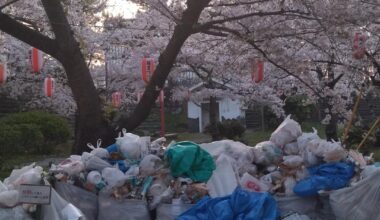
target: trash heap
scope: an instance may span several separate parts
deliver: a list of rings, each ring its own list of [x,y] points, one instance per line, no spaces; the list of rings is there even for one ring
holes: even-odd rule
[[[374,162],[372,157],[365,157],[357,151],[345,149],[340,142],[331,142],[321,139],[315,130],[310,133],[303,133],[299,124],[288,116],[272,134],[270,140],[259,143],[253,147],[230,140],[225,140],[197,145],[188,141],[167,144],[164,137],[151,142],[150,137],[142,137],[123,131],[112,145],[102,149],[100,140],[96,147],[88,143],[91,153],[85,152],[81,155],[73,155],[56,165],[52,165],[49,171],[50,181],[60,196],[81,210],[87,219],[245,219],[284,219],[288,220],[303,219],[378,219],[379,214],[376,208],[380,200],[379,188],[380,176],[380,164]],[[0,183],[0,205],[3,190],[11,194],[12,187],[8,184],[10,180],[5,180],[6,189]],[[15,176],[11,182],[20,183]]]

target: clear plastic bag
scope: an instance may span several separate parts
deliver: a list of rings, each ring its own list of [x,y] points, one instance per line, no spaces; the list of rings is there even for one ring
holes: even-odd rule
[[[109,189],[116,187],[119,187],[124,185],[126,180],[127,180],[127,176],[117,168],[104,168],[102,172],[102,176],[107,185],[106,188]]]
[[[58,194],[65,200],[70,203],[71,203],[83,213],[87,220],[95,220],[97,219],[98,211],[97,204],[98,206],[97,198],[96,194],[92,193],[80,188],[70,184],[62,182],[57,182],[55,185],[55,189]]]
[[[135,159],[139,159],[141,156],[141,151],[140,140],[139,142],[140,137],[131,133],[127,133],[125,128],[122,132],[123,133],[123,137],[120,137],[116,138],[116,145],[118,146],[119,150],[123,155],[126,158],[134,160]]]
[[[112,198],[108,196],[103,195],[99,195],[99,211],[98,220],[124,219],[133,220],[150,220],[150,214],[146,202],[142,200],[127,200],[119,201]]]
[[[296,142],[291,142],[293,143],[286,144],[283,150],[285,155],[298,155],[299,153],[298,143]]]
[[[17,206],[13,208],[0,208],[0,220],[33,220],[25,210],[20,206]]]
[[[295,178],[291,177],[286,177],[285,181],[284,182],[285,194],[286,196],[290,196],[294,195],[293,189],[297,182],[296,182]]]
[[[97,143],[97,147],[96,148],[90,143],[87,144],[87,146],[91,149],[93,150],[90,153],[100,158],[109,158],[109,156],[110,156],[108,151],[106,150],[108,149],[101,148],[101,141],[102,143],[101,139],[98,139]]]
[[[101,171],[105,168],[109,168],[113,166],[104,160],[98,157],[86,152],[85,151],[82,155],[82,161],[85,166],[86,170],[90,171],[93,170]]]
[[[270,140],[272,142],[278,146],[283,147],[287,144],[292,142],[293,141],[297,140],[298,137],[301,136],[302,132],[300,125],[295,121],[291,119],[290,120],[290,115],[286,117],[286,118],[279,126],[271,135]]]
[[[160,204],[157,209],[156,220],[174,220],[180,215],[189,209],[194,205],[190,204]]]
[[[4,180],[4,184],[9,188],[11,189],[18,186],[22,184],[39,184],[41,180],[41,176],[43,169],[42,167],[38,166],[34,167],[35,163],[32,164],[24,167],[20,169],[14,169],[9,177]]]
[[[149,176],[154,174],[155,172],[163,167],[163,162],[159,157],[155,155],[149,154],[150,155],[146,155],[142,160],[139,165],[139,170],[141,175],[144,176]]]
[[[283,161],[282,163],[286,166],[291,168],[295,168],[301,166],[303,162],[303,158],[297,155],[288,155],[290,156],[285,156],[283,157]]]
[[[333,211],[338,220],[380,220],[380,184],[379,186],[380,178],[380,170],[377,170],[368,177],[360,181],[353,187],[348,187],[337,190],[330,193],[330,203]]]
[[[276,201],[278,206],[281,211],[281,213],[294,212],[301,214],[307,215],[314,214],[316,211],[317,205],[317,201],[318,201],[317,197],[299,197],[295,195],[293,196],[285,196],[283,197],[279,196],[275,196]]]

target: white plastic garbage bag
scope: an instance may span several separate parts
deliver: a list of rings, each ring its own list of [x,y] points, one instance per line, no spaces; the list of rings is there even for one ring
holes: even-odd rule
[[[19,169],[15,169],[12,171],[10,176],[4,180],[4,184],[9,188],[13,188],[18,186],[22,184],[39,184],[41,180],[41,175],[43,170],[42,167],[38,166],[35,167],[35,163],[32,163],[32,164],[28,166],[24,166],[23,168]]]
[[[87,144],[87,146],[91,149],[93,150],[90,153],[100,158],[109,158],[109,153],[106,149],[102,148],[101,147],[101,143],[102,143],[101,139],[99,139],[97,140],[97,144],[96,148],[90,143]]]
[[[286,177],[285,181],[284,182],[285,194],[286,196],[290,196],[294,195],[293,189],[297,183],[294,177]]]
[[[125,175],[128,177],[135,176],[139,175],[140,171],[140,170],[138,165],[133,165],[126,171]]]
[[[200,147],[207,151],[209,153],[215,158],[218,159],[220,155],[224,154],[229,157],[233,169],[241,175],[246,172],[252,173],[252,174],[256,172],[256,167],[252,164],[254,161],[254,153],[253,148],[242,143],[230,140],[221,140],[223,141],[218,141],[207,143],[200,144]]]
[[[245,173],[240,180],[240,184],[242,187],[243,188],[249,191],[256,192],[264,192],[269,191],[270,188],[266,184],[262,182],[258,179],[252,176],[247,173]]]
[[[292,142],[293,141],[297,140],[298,137],[301,136],[302,132],[300,125],[295,121],[291,119],[290,120],[290,115],[286,117],[286,118],[279,126],[271,135],[270,140],[278,146],[283,147],[287,144]]]
[[[299,150],[300,151],[301,151],[305,150],[308,144],[311,140],[315,140],[315,139],[319,140],[320,139],[315,128],[313,128],[313,132],[311,133],[304,133],[299,137],[297,139],[297,143]]]
[[[122,130],[123,136],[124,137],[120,137],[116,138],[116,145],[118,146],[119,150],[123,155],[125,158],[132,159],[139,159],[141,156],[141,148],[140,143],[139,141],[140,137],[131,133],[127,133],[125,128]]]
[[[283,161],[282,163],[286,166],[291,168],[295,168],[301,166],[303,162],[303,158],[301,156],[295,155],[291,155],[287,156],[283,156]]]
[[[340,142],[330,142],[325,140],[321,140],[315,139],[308,143],[307,149],[309,149],[315,156],[320,157],[326,162],[337,162],[341,160],[347,156],[346,152],[341,145]]]
[[[0,192],[0,210],[2,206],[3,207],[8,207],[6,208],[14,207],[18,204],[19,198],[19,192],[16,190],[8,190]]]
[[[232,165],[230,161],[226,156],[222,155],[223,156],[220,156],[216,162],[216,168],[213,172],[212,176],[211,177],[207,183],[207,188],[209,192],[209,195],[213,198],[225,196],[231,194],[235,189],[238,185],[238,183]]]
[[[105,181],[107,184],[107,188],[111,188],[123,186],[124,185],[126,180],[127,180],[127,176],[121,171],[119,169],[115,168],[111,167],[113,168],[104,168],[102,172],[102,176]]]
[[[163,167],[163,162],[159,157],[155,155],[149,154],[150,155],[146,155],[142,160],[139,165],[140,174],[143,176],[149,176],[154,174],[155,172]]]
[[[157,211],[156,220],[174,220],[183,213],[189,209],[194,205],[192,204],[160,204],[157,209]]]
[[[380,220],[380,178],[380,170],[376,170],[376,171],[366,178],[360,181],[353,187],[348,187],[333,191],[330,195],[330,203],[333,211],[338,220]]]
[[[282,158],[282,150],[276,145],[273,142],[269,141],[263,141],[265,142],[258,143],[253,149],[254,158],[254,162],[257,164],[269,166],[270,165],[276,164],[280,162]]]
[[[298,143],[297,142],[294,142],[286,144],[283,150],[285,155],[298,155],[299,153]]]

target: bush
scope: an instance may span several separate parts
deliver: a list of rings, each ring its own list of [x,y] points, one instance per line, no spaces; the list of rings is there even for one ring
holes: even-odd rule
[[[42,112],[26,112],[22,113],[17,113],[8,115],[0,120],[0,145],[5,152],[20,153],[26,152],[41,153],[49,153],[53,150],[53,146],[67,141],[70,136],[70,130],[66,121],[58,116]]]
[[[238,120],[234,119],[228,119],[221,122],[218,122],[217,127],[218,127],[218,131],[220,135],[221,136],[232,140],[241,139],[245,131],[245,128]]]

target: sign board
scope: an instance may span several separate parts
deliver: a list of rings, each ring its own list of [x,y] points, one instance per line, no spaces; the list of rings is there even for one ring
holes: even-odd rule
[[[19,201],[20,203],[41,204],[50,204],[51,192],[51,186],[47,185],[20,185],[19,191],[20,195]]]

